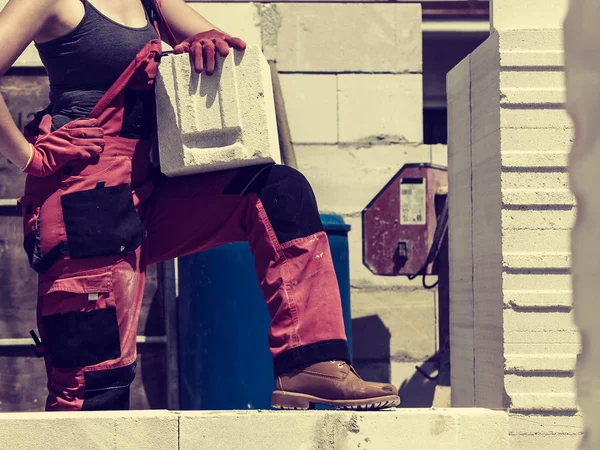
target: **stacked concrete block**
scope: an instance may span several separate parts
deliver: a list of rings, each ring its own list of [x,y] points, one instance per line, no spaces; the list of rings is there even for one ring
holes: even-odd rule
[[[571,188],[578,201],[578,213],[572,236],[572,266],[574,297],[575,321],[582,333],[582,351],[578,358],[576,372],[579,403],[584,414],[586,431],[582,449],[588,450],[600,448],[600,312],[598,301],[598,280],[600,273],[599,255],[600,204],[597,193],[597,175],[600,162],[600,149],[597,119],[600,108],[600,53],[599,32],[596,24],[600,18],[600,3],[592,0],[571,1],[565,25],[565,53],[567,81],[567,109],[576,124],[574,142],[570,156],[569,172]]]
[[[452,405],[505,408],[520,415],[521,427],[513,433],[516,448],[541,448],[554,437],[574,448],[578,444],[580,431],[559,434],[548,424],[542,432],[525,430],[523,423],[537,424],[555,415],[579,420],[575,393],[574,364],[579,347],[579,333],[573,322],[570,275],[570,232],[575,212],[575,201],[569,191],[566,164],[574,127],[564,108],[564,77],[561,29],[495,30],[487,40],[448,75],[449,123],[450,231],[452,384]]]
[[[177,176],[216,171],[251,165],[280,162],[279,147],[270,72],[267,62],[258,46],[250,46],[243,52],[230,50],[230,55],[218,65],[214,75],[197,74],[190,69],[189,55],[173,55],[162,58],[158,73],[156,87],[156,103],[158,119],[158,137],[161,171],[168,176]]]

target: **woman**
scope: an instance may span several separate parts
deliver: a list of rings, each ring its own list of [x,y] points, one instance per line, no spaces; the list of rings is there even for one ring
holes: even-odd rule
[[[257,274],[272,320],[268,339],[276,376],[273,407],[306,409],[317,402],[344,408],[381,408],[400,404],[393,385],[365,382],[350,368],[339,293],[328,245],[311,187],[299,172],[284,166],[271,165],[197,176],[168,179],[153,169],[150,159],[154,125],[153,82],[161,52],[159,32],[174,45],[175,53],[189,52],[194,70],[213,74],[216,52],[224,58],[231,47],[243,51],[245,42],[222,33],[181,0],[162,0],[162,6],[154,0],[12,0],[0,14],[0,69],[4,74],[30,42],[34,40],[50,79],[50,105],[26,127],[25,138],[14,125],[4,102],[0,99],[0,151],[28,175],[24,195],[20,201],[24,219],[24,245],[32,267],[39,273],[38,328],[42,341],[36,348],[45,357],[49,392],[46,410],[128,409],[129,390],[136,368],[135,337],[147,265],[233,241],[248,240],[255,258]]]

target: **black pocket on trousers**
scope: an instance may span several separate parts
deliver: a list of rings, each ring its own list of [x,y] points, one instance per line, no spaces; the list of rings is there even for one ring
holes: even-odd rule
[[[116,308],[112,307],[86,312],[72,312],[64,314],[58,314],[42,317],[42,321],[47,337],[46,342],[52,361],[52,366],[56,368],[73,368],[94,365],[104,361],[121,357],[120,342]]]
[[[125,90],[124,95],[123,120],[121,131],[118,136],[131,139],[150,139],[155,129],[155,99],[153,91],[139,91]]]
[[[114,255],[124,255],[132,252],[143,243],[145,233],[138,214],[134,206],[132,193],[130,185],[126,184],[112,187],[104,187],[100,182],[98,188],[62,195],[61,201],[70,257],[74,259]]]

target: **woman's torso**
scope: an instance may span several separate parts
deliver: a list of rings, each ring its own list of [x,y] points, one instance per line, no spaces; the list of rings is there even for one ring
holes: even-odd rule
[[[50,83],[50,100],[53,106],[52,112],[54,128],[58,128],[71,120],[87,116],[97,102],[134,58],[141,48],[149,41],[159,36],[147,17],[145,26],[136,28],[123,25],[109,18],[86,0],[84,0],[84,16],[77,26],[64,36],[42,43],[35,43],[47,72]]]

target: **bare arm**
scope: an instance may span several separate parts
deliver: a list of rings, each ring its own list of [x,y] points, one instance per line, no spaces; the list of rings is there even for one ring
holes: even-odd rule
[[[196,34],[214,29],[219,31],[223,31],[207,20],[183,0],[162,0],[162,7],[165,18],[178,41],[182,41],[187,38]]]
[[[4,75],[24,50],[34,39],[52,15],[54,6],[58,2],[54,0],[9,0],[8,4],[0,13],[0,56],[0,76]],[[32,149],[12,120],[4,99],[0,95],[0,153],[20,168],[24,167],[29,160]]]

